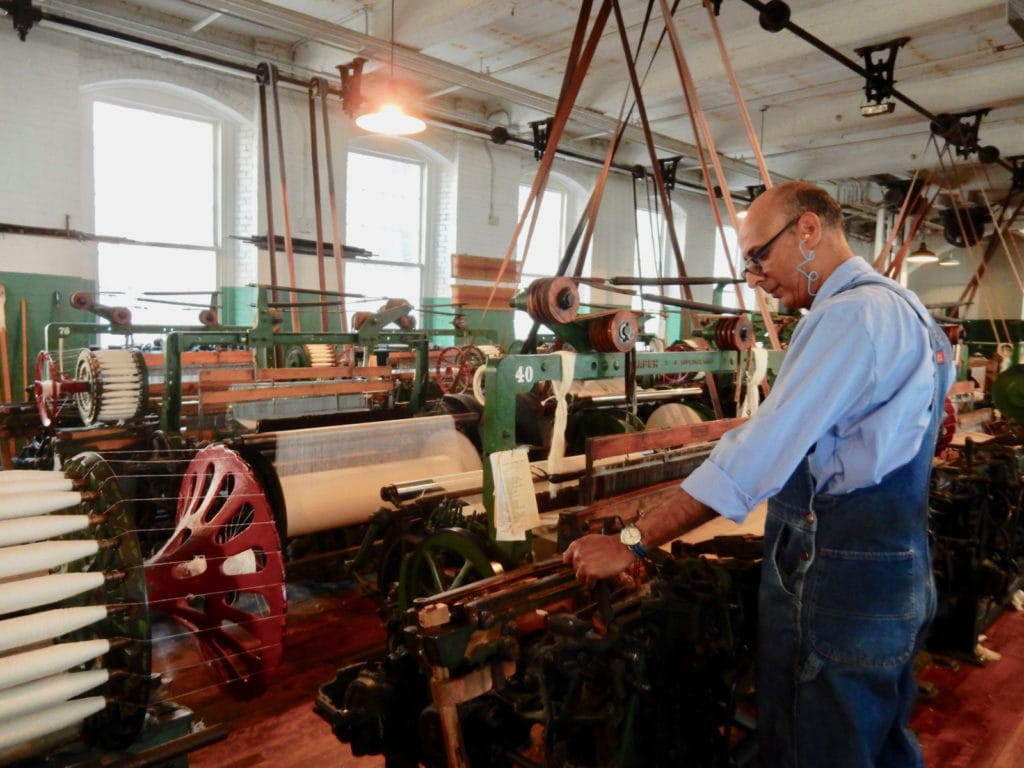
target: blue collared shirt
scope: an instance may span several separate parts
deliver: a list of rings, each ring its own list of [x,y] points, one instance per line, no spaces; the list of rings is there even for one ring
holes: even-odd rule
[[[929,424],[935,372],[927,329],[906,300],[883,286],[866,285],[840,292],[857,279],[878,275],[864,259],[856,256],[842,263],[821,285],[811,307],[794,332],[770,394],[747,422],[723,436],[706,461],[681,483],[685,491],[723,516],[740,522],[761,501],[776,494],[807,455],[817,493],[839,494],[878,483],[887,473],[914,458]],[[906,290],[902,292],[920,307],[920,301]],[[952,381],[944,381],[944,393]]]

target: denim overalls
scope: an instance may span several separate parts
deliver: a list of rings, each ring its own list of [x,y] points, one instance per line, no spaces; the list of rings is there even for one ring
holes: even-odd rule
[[[762,764],[774,768],[851,768],[924,766],[918,744],[906,727],[917,692],[912,663],[936,608],[928,535],[929,481],[938,427],[943,416],[944,382],[948,380],[941,368],[951,362],[949,342],[931,318],[911,303],[929,332],[936,374],[930,425],[915,459],[889,473],[878,485],[839,495],[816,494],[806,458],[768,505],[760,594],[757,686],[758,726]],[[869,278],[851,284],[846,290],[876,282],[903,296],[895,286]]]

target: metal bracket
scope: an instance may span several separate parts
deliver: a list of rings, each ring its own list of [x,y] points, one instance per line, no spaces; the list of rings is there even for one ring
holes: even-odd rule
[[[256,68],[255,76],[258,84],[262,86],[273,85],[277,78],[277,70],[275,66],[266,62],[260,62]]]
[[[991,108],[985,108],[953,114],[944,113],[936,116],[931,123],[931,131],[954,145],[957,156],[965,158],[978,151],[978,134],[982,118],[990,112]]]
[[[674,156],[674,157],[658,159],[658,162],[665,187],[667,191],[672,191],[677,181],[676,173],[678,165],[683,156]]]
[[[1024,190],[1024,155],[1014,156],[1005,158],[1011,165],[1011,186],[1010,191],[1013,192]]]
[[[543,155],[546,148],[551,127],[553,123],[553,118],[549,117],[542,120],[530,122],[533,134],[534,158],[539,161]]]
[[[762,184],[755,185],[746,185],[746,189],[748,194],[748,199],[751,203],[759,196],[766,191],[766,185]]]
[[[855,49],[855,53],[863,57],[868,75],[865,80],[865,96],[869,104],[880,104],[892,96],[894,80],[894,70],[897,51],[911,39],[907,37],[902,37],[887,42]],[[874,54],[885,53],[881,58],[875,59]]]
[[[12,0],[8,2],[0,3],[0,10],[4,11],[11,16],[13,26],[21,41],[25,41],[28,33],[34,24],[42,20],[43,12],[39,9],[33,7],[32,0]]]
[[[362,69],[367,59],[357,56],[351,63],[337,66],[341,80],[341,95],[343,111],[351,117],[355,115],[362,103],[361,86]]]

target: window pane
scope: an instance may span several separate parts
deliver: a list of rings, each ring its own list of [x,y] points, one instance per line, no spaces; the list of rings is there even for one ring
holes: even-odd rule
[[[376,264],[361,260],[357,262],[346,262],[346,292],[362,294],[367,297],[365,302],[359,299],[349,299],[345,304],[354,311],[377,311],[386,299],[399,298],[408,300],[414,307],[418,307],[420,288],[420,271],[418,267]]]
[[[357,298],[346,302],[353,311],[377,311],[385,298],[402,298],[418,308],[421,302],[422,224],[422,197],[423,167],[420,163],[349,152],[346,206],[346,243],[369,250],[374,254],[371,258],[346,261],[346,291],[369,297],[363,306]]]
[[[199,326],[200,306],[187,306],[168,302],[181,302],[209,306],[211,293],[196,294],[195,291],[215,290],[216,283],[215,254],[211,251],[199,251],[101,243],[98,248],[100,303],[110,306],[126,306],[132,311],[132,325]],[[136,335],[135,342],[140,343],[152,340],[154,335]],[[158,295],[144,296],[146,292],[166,294],[181,293],[176,295]],[[110,343],[120,343],[120,338],[113,338]]]
[[[141,240],[213,246],[215,236],[214,127],[211,123],[96,101],[94,108],[94,162],[96,231],[101,234]]]
[[[541,276],[554,276],[564,252],[565,227],[564,223],[566,195],[560,191],[548,189],[544,192],[541,198],[537,221],[522,270],[524,275]],[[522,261],[533,211],[531,207],[531,212],[524,224],[517,243],[517,258]],[[519,189],[519,211],[521,215],[532,187],[522,184]],[[524,279],[524,284],[530,281]]]
[[[346,204],[346,243],[372,251],[377,259],[412,264],[421,264],[421,210],[422,164],[351,152],[348,156],[348,178]]]
[[[728,247],[728,257],[720,236],[716,237],[715,269],[714,277],[730,277],[729,256],[731,256],[734,264],[738,265],[735,269],[737,277],[743,277],[743,269],[736,231],[732,226],[725,224],[724,229]],[[722,293],[721,301],[724,306],[739,308],[740,299],[736,297],[738,291],[742,293],[745,310],[750,310],[757,307],[754,291],[745,282],[736,286],[729,286]]]

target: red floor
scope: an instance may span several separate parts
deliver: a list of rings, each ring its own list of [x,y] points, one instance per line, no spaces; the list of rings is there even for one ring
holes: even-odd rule
[[[935,699],[919,702],[911,723],[918,734],[929,768],[1019,768],[1024,765],[1024,613],[1011,610],[1002,615],[988,630],[984,647],[1000,654],[1001,658],[982,666],[962,662],[956,669],[941,663],[931,663],[920,675],[921,681],[935,686]]]

